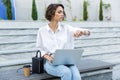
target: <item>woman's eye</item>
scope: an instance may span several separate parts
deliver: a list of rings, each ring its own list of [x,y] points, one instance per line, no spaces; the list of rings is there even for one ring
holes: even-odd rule
[[[58,11],[59,14],[64,12],[62,11]]]

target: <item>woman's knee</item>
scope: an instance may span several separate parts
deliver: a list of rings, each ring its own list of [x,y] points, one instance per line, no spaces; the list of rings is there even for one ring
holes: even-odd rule
[[[63,72],[61,73],[63,77],[64,76],[71,77],[72,75],[71,70],[68,68],[65,69],[61,71]]]

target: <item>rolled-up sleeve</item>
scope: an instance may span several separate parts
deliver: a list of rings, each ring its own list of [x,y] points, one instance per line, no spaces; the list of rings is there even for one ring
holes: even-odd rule
[[[47,54],[47,52],[44,47],[43,44],[41,34],[40,29],[39,29],[37,34],[36,45],[36,49],[41,51],[41,56],[44,56],[42,55]]]

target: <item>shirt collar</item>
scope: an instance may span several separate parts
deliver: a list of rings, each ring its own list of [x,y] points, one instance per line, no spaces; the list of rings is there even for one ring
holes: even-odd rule
[[[58,24],[58,28],[57,31],[61,31],[63,26],[60,24]],[[48,24],[47,25],[46,27],[48,31],[52,31],[51,30]]]

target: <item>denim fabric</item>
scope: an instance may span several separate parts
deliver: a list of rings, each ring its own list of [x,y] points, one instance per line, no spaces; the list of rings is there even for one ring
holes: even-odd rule
[[[45,62],[44,67],[46,71],[48,74],[56,76],[61,77],[61,80],[81,80],[81,78],[80,73],[78,69],[75,65],[68,66],[64,65],[60,65],[56,66],[52,65],[50,62],[46,61],[46,64]]]

